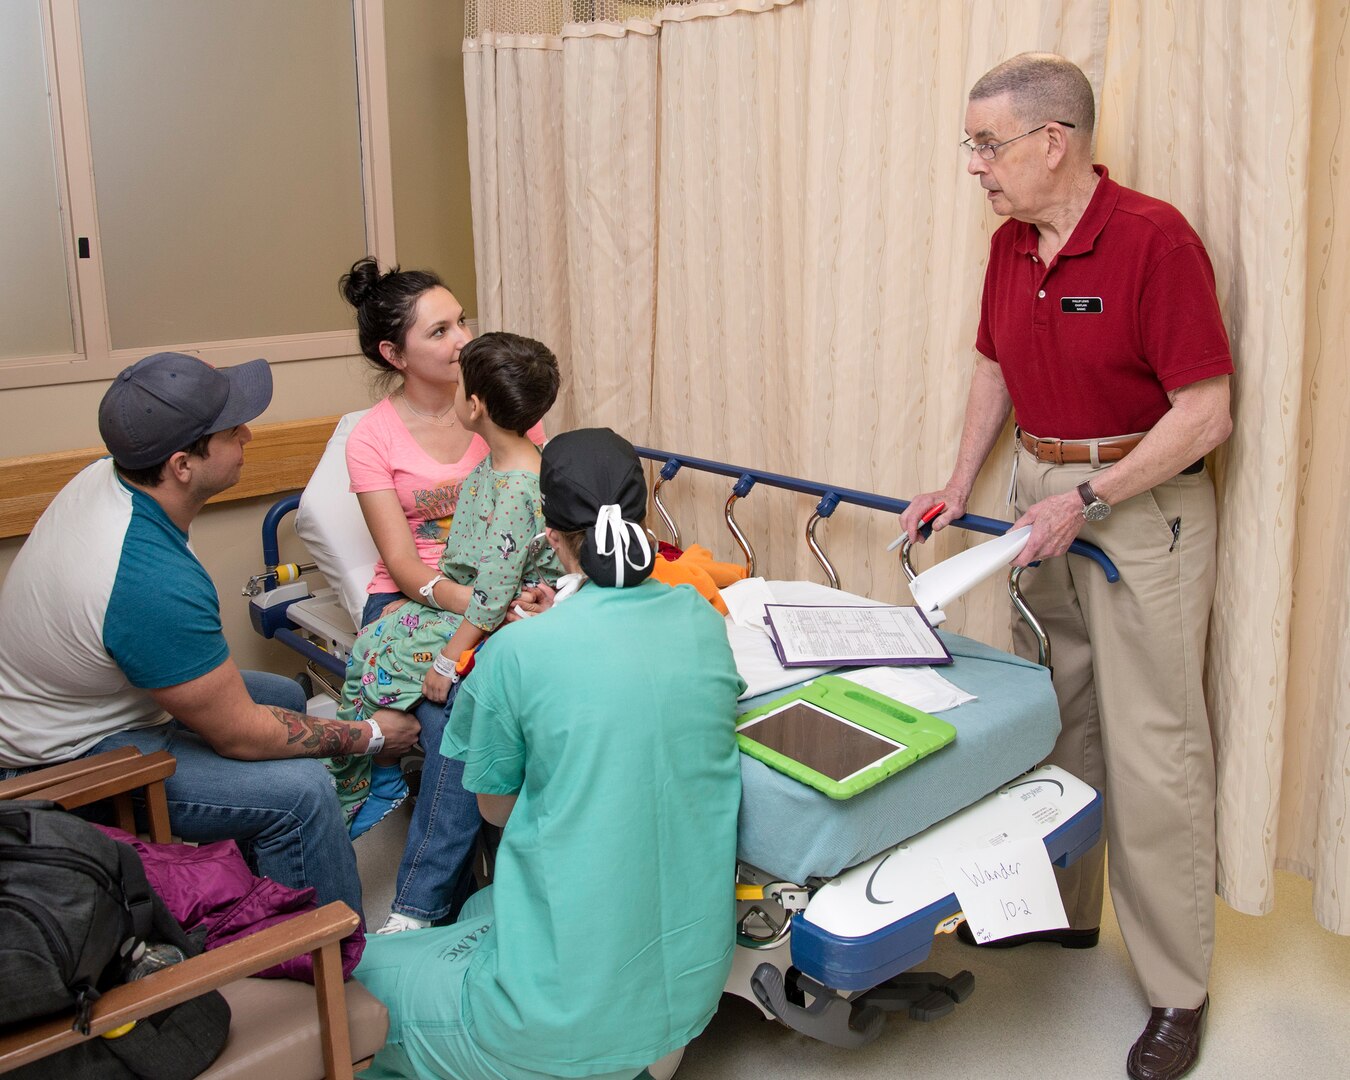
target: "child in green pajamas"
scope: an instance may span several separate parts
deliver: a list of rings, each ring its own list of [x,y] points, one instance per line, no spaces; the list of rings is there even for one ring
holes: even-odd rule
[[[453,410],[459,423],[488,442],[489,454],[464,481],[437,575],[420,591],[429,599],[435,598],[432,586],[443,577],[472,587],[472,599],[463,615],[409,600],[363,628],[353,646],[338,714],[340,720],[379,720],[382,710],[411,711],[422,697],[441,703],[447,699],[454,662],[465,651],[473,648],[501,624],[523,584],[554,581],[563,572],[555,554],[542,538],[543,520],[538,477],[540,452],[524,433],[539,422],[554,402],[560,381],[557,361],[541,343],[508,333],[489,333],[466,345],[460,355],[461,372]],[[407,791],[396,760],[377,757],[330,758],[330,767],[354,839],[401,802]]]

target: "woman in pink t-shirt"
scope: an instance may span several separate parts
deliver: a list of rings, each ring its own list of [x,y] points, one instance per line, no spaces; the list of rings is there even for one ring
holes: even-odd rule
[[[342,293],[356,311],[360,345],[387,394],[352,430],[346,450],[350,481],[380,556],[369,590],[362,625],[373,620],[390,602],[412,599],[463,614],[471,598],[471,588],[440,578],[437,569],[464,479],[489,453],[485,441],[458,425],[453,406],[459,375],[459,352],[471,338],[460,303],[432,272],[392,270],[383,274],[373,258],[360,259],[341,280]],[[471,889],[470,856],[481,822],[475,796],[462,788],[463,763],[440,756],[446,707],[429,703],[416,709],[426,761],[398,879],[392,914],[381,933],[413,928],[454,916]],[[539,444],[543,441],[542,424],[527,433]]]
[[[453,409],[461,349],[471,338],[460,304],[432,272],[395,270],[382,275],[373,259],[362,259],[342,281],[343,294],[356,310],[361,348],[389,393],[359,422],[349,437],[346,452],[350,481],[380,555],[371,584],[363,624],[399,596],[428,602],[422,591],[436,575],[463,479],[488,455],[487,443],[458,425]],[[435,606],[462,612],[469,599],[469,588],[441,580],[434,587]],[[543,439],[541,424],[528,433],[539,444]]]

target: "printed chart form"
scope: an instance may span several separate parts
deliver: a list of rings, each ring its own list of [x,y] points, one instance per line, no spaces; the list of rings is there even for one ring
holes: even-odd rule
[[[952,662],[952,658],[938,636],[917,607],[794,606],[770,604],[765,609],[771,633],[781,661],[786,666],[915,664],[944,664]]]

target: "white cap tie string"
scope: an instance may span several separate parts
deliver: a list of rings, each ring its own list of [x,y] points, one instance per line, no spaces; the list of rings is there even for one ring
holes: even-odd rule
[[[623,518],[619,504],[607,504],[600,507],[596,522],[596,553],[601,556],[613,555],[615,563],[615,587],[623,588],[625,574],[624,563],[636,570],[642,570],[651,562],[651,550],[645,531],[638,525]],[[643,557],[637,562],[628,557],[626,533],[631,530]]]

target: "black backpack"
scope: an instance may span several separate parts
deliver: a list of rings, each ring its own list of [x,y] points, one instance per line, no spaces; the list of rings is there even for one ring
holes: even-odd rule
[[[0,801],[0,1024],[13,1024],[76,1008],[75,1029],[87,1035],[90,1009],[101,993],[122,981],[144,943],[163,942],[176,946],[189,956],[199,952],[148,884],[138,853],[50,802],[34,800]],[[72,1077],[162,1080],[185,1080],[203,1071],[220,1053],[228,1033],[229,1009],[223,998],[214,991],[142,1021],[120,1038],[93,1039],[12,1073],[17,1078]]]

